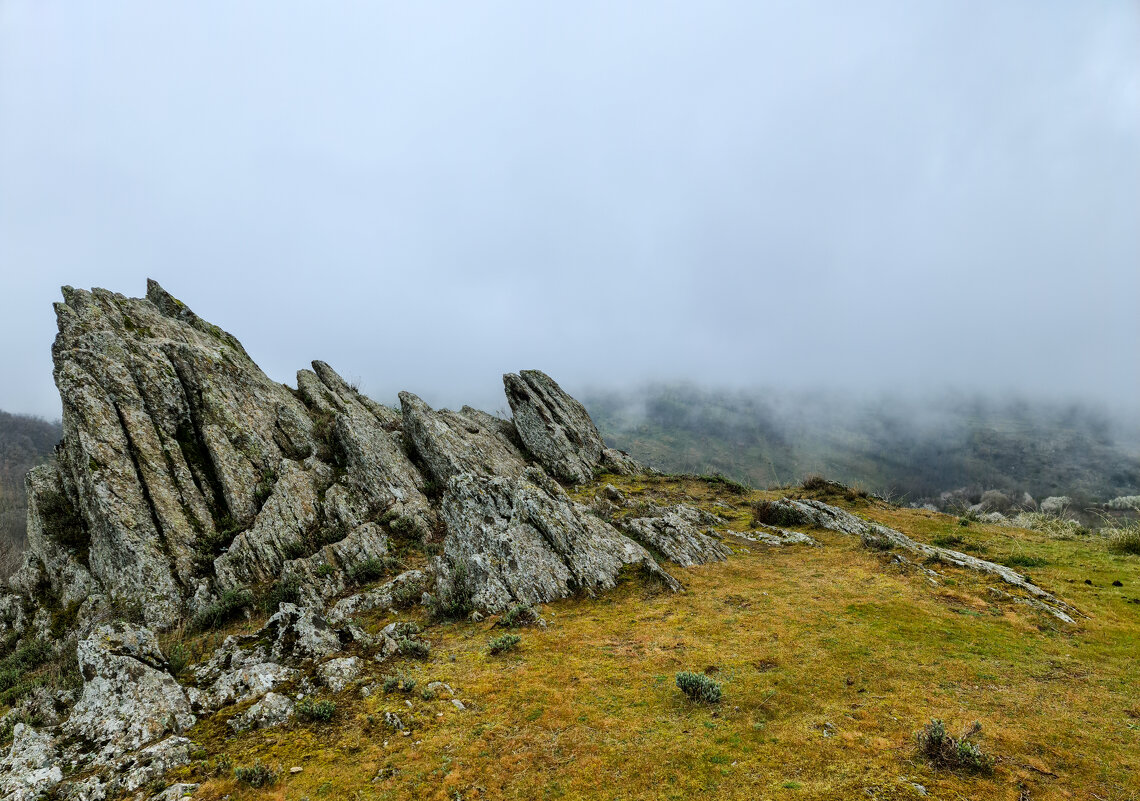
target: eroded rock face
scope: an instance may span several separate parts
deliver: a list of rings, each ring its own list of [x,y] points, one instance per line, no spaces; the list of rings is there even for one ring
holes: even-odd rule
[[[63,776],[61,768],[56,764],[57,750],[50,736],[40,732],[22,723],[17,723],[13,730],[13,743],[7,755],[0,763],[0,797],[7,801],[32,801],[39,798],[62,781]]]
[[[450,481],[440,508],[449,532],[444,545],[447,563],[438,565],[437,591],[444,596],[455,595],[456,567],[461,565],[468,587],[463,590],[476,608],[495,612],[517,603],[541,603],[581,592],[590,594],[613,587],[623,566],[640,565],[675,590],[680,585],[663,571],[644,548],[592,514],[587,508],[569,499],[561,488],[538,468],[528,468],[520,478],[458,475]]]
[[[729,549],[709,532],[708,526],[716,521],[710,516],[691,506],[680,504],[673,507],[659,510],[655,515],[631,519],[622,523],[621,527],[636,539],[659,552],[667,559],[685,567],[726,559],[730,553]]]
[[[153,632],[124,622],[101,626],[88,638],[79,642],[78,655],[85,686],[63,729],[68,737],[82,744],[82,755],[89,760],[104,764],[126,752],[133,751],[166,734],[183,731],[195,722],[185,691],[164,668],[165,662]]]
[[[22,728],[7,762],[0,763],[0,786],[14,798],[60,781],[58,764],[84,772],[63,782],[62,796],[94,800],[136,790],[185,758],[191,745],[179,735],[200,716],[240,702],[255,702],[235,727],[268,725],[292,709],[285,692],[310,689],[313,677],[340,691],[362,671],[362,658],[385,660],[398,648],[392,633],[370,636],[352,622],[352,615],[370,609],[416,605],[433,588],[454,588],[459,577],[475,606],[490,610],[611,588],[624,568],[635,567],[678,589],[645,548],[571,499],[558,483],[590,479],[598,468],[627,474],[641,469],[628,456],[606,448],[584,409],[545,374],[530,370],[506,378],[513,422],[474,409],[434,410],[413,394],[402,392],[398,411],[362,395],[323,361],[297,373],[297,390],[268,379],[233,336],[199,317],[152,281],[144,298],[64,288],[52,358],[65,414],[58,459],[28,474],[29,544],[26,561],[11,581],[12,593],[0,595],[0,635],[16,643],[47,637],[63,613],[75,619],[74,633],[57,650],[76,642],[84,683],[81,691],[35,694],[18,711],[44,722],[45,734]],[[265,599],[272,588],[290,597],[255,635],[229,637],[182,688],[168,670],[154,633],[184,621],[230,592]],[[719,544],[677,519],[642,536],[688,562],[717,557]],[[444,550],[431,571],[407,571],[389,582],[344,597],[363,576],[384,575],[394,563],[389,553],[417,543]],[[142,616],[147,626],[105,621]]]
[[[504,385],[516,428],[526,449],[557,479],[574,483],[582,483],[591,479],[601,459],[604,443],[596,427],[583,406],[563,391],[553,379],[538,370],[525,370],[517,374],[504,375]]]
[[[260,729],[281,725],[293,717],[295,713],[295,703],[286,696],[273,692],[269,692],[262,699],[251,706],[243,713],[227,721],[231,730],[237,733],[251,729]]]

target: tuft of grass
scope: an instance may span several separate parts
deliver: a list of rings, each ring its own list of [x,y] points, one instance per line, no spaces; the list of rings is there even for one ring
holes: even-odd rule
[[[1125,528],[1110,529],[1108,533],[1109,543],[1109,549],[1116,553],[1131,555],[1140,555],[1140,522],[1136,522]]]
[[[515,628],[537,623],[540,619],[538,613],[530,606],[525,604],[521,604],[513,607],[504,614],[500,622],[500,625],[507,628]]]
[[[369,558],[353,566],[349,571],[349,576],[352,582],[358,585],[367,584],[381,579],[398,567],[398,562],[390,556],[381,558]]]
[[[272,786],[277,782],[278,773],[257,761],[254,765],[246,767],[239,766],[234,768],[234,778],[238,783],[247,785],[253,788],[260,788]]]
[[[1013,554],[1001,560],[1005,565],[1013,567],[1032,568],[1042,567],[1049,564],[1048,560],[1040,557],[1031,556],[1023,554]]]
[[[722,698],[722,688],[720,684],[714,681],[704,674],[687,671],[677,672],[675,679],[677,687],[681,689],[684,694],[694,701],[708,703],[719,703]]]
[[[501,636],[491,639],[488,643],[488,650],[491,655],[496,655],[508,652],[516,649],[521,641],[521,636],[514,634],[505,634]]]
[[[982,751],[971,739],[981,732],[981,725],[976,721],[957,738],[948,734],[941,719],[933,719],[917,733],[919,752],[935,767],[981,774],[988,774],[992,772],[994,762],[993,758]]]

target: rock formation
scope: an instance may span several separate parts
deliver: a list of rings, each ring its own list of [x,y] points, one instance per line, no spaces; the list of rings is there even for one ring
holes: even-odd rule
[[[0,768],[2,799],[33,798],[51,789],[62,797],[100,798],[139,786],[128,764],[147,748],[163,751],[146,764],[175,764],[188,753],[182,733],[198,716],[241,701],[262,699],[232,724],[235,729],[277,723],[293,714],[289,699],[271,692],[309,670],[329,686],[344,686],[360,663],[340,652],[351,645],[383,658],[397,648],[394,639],[369,637],[349,622],[353,612],[425,599],[459,612],[493,610],[611,588],[627,566],[641,570],[672,590],[681,588],[645,546],[684,566],[725,556],[724,547],[677,516],[639,521],[622,532],[570,498],[560,482],[582,483],[602,470],[630,474],[643,469],[627,456],[607,448],[584,408],[541,371],[503,377],[514,420],[503,420],[470,408],[435,411],[412,393],[401,393],[399,410],[362,396],[323,361],[297,373],[296,390],[268,379],[233,335],[203,320],[151,280],[145,299],[65,287],[56,311],[59,332],[53,345],[54,374],[63,404],[63,438],[53,462],[28,474],[28,552],[0,605],[0,633],[16,644],[54,642],[54,659],[78,659],[82,688],[33,693],[8,715],[15,741]],[[157,646],[156,632],[276,593],[286,600],[252,640],[231,637],[180,686]],[[387,563],[394,541],[436,551],[427,572],[409,571],[380,587],[343,598],[359,571]],[[19,721],[41,720],[42,732]],[[67,777],[82,768],[82,783]]]

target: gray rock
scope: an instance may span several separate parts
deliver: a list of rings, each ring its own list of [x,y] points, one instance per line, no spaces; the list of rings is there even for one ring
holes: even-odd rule
[[[0,797],[7,801],[30,801],[40,798],[63,780],[62,770],[57,763],[58,754],[51,737],[22,723],[17,723],[13,730],[13,743],[6,756],[0,763]]]
[[[263,695],[279,685],[295,678],[297,671],[276,661],[269,655],[269,645],[259,644],[260,638],[256,634],[252,637],[229,636],[206,662],[196,668],[194,673],[197,686],[189,688],[187,694],[195,712],[211,711]]]
[[[323,616],[311,609],[302,609],[293,604],[283,603],[258,634],[271,642],[270,653],[276,660],[302,662],[310,660],[321,660],[342,650],[339,635],[329,625]]]
[[[453,476],[465,474],[488,476],[518,476],[527,468],[526,458],[512,441],[510,424],[468,408],[458,413],[445,410],[435,411],[415,395],[403,391],[399,395],[402,407],[404,431],[413,449],[420,458],[430,477],[437,487],[443,488]]]
[[[251,523],[257,513],[260,488],[271,481],[283,458],[302,458],[314,450],[311,422],[302,404],[286,388],[267,379],[234,337],[201,319],[151,281],[146,299],[131,299],[103,290],[84,291],[64,288],[65,303],[56,305],[59,333],[53,347],[56,381],[62,399],[64,435],[58,463],[63,500],[53,515],[70,521],[54,544],[75,543],[75,556],[110,598],[141,607],[150,623],[171,624],[183,611],[185,599],[196,589],[201,542],[218,539],[217,521],[224,518],[240,526]],[[59,558],[45,542],[32,550],[32,557],[46,566]]]
[[[358,614],[376,609],[387,610],[395,608],[402,594],[408,594],[427,587],[427,576],[421,571],[413,570],[402,573],[382,586],[344,598],[336,602],[329,611],[327,617],[330,623],[335,625],[345,621]]]
[[[130,754],[123,755],[95,773],[65,783],[66,791],[60,795],[74,801],[104,801],[137,791],[160,779],[171,770],[189,764],[196,754],[202,754],[200,747],[185,737],[172,736]]]
[[[133,751],[167,734],[181,732],[195,723],[186,694],[172,676],[163,669],[164,661],[153,632],[130,624],[118,623],[98,627],[92,636],[80,642],[78,648],[79,665],[84,679],[83,692],[63,727],[64,736],[83,743],[82,758],[105,764],[122,754]]]
[[[444,598],[468,594],[473,606],[488,611],[499,611],[517,603],[540,603],[582,592],[590,594],[613,587],[620,569],[628,565],[639,565],[675,591],[680,584],[660,568],[645,549],[593,515],[585,507],[570,500],[560,487],[537,468],[530,468],[518,479],[463,474],[451,479],[441,505],[441,515],[449,530],[444,545],[446,559],[437,563],[437,593]],[[466,586],[456,587],[461,575]],[[463,564],[465,569],[457,574],[456,566]]]
[[[331,659],[319,665],[317,671],[323,683],[334,693],[339,693],[360,676],[363,668],[363,663],[357,656],[351,656]]]
[[[265,696],[251,706],[243,714],[227,720],[227,725],[236,733],[252,729],[261,729],[273,727],[287,722],[295,715],[295,703],[287,697],[275,692],[268,692]]]
[[[186,798],[191,798],[198,788],[199,785],[194,783],[177,783],[151,796],[147,801],[179,801]]]
[[[621,528],[635,539],[660,553],[669,560],[685,567],[723,560],[730,554],[729,549],[717,539],[698,528],[705,519],[699,510],[686,505],[679,505],[664,510],[653,516],[630,519],[621,523]]]
[[[583,406],[563,391],[553,379],[538,370],[525,370],[517,374],[507,374],[503,377],[507,398],[513,414],[514,424],[525,447],[555,478],[572,483],[583,483],[593,478],[594,470],[600,463],[604,444],[599,432]]]
[[[817,500],[796,500],[785,498],[774,502],[791,513],[798,515],[808,524],[822,528],[867,538],[926,557],[935,557],[950,564],[998,577],[1002,580],[1027,592],[1040,602],[1043,608],[1059,619],[1072,624],[1072,607],[1028,581],[1026,577],[1006,566],[990,562],[959,552],[914,541],[902,533],[881,525],[859,519],[850,513]]]

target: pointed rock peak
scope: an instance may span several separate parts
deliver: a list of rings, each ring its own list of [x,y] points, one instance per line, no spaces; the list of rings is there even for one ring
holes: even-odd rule
[[[153,279],[148,278],[146,298],[165,316],[188,321],[198,319],[196,315],[182,302],[163,289],[159,283]]]
[[[504,374],[504,387],[518,433],[527,450],[550,472],[563,481],[581,483],[590,479],[601,459],[604,446],[601,436],[583,405],[568,394],[548,375],[538,370],[525,370],[517,374]]]

